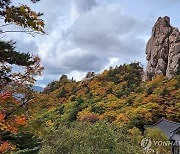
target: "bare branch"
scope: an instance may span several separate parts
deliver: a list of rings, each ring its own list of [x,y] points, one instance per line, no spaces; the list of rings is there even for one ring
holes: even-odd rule
[[[26,105],[29,101],[33,99],[33,96],[32,98],[30,94],[28,98],[28,99],[20,104],[17,108],[6,114],[6,117],[5,115],[4,120],[6,120],[15,112],[20,108]]]
[[[10,30],[8,31],[3,31],[0,33],[7,33],[14,32],[18,32],[29,33],[33,33],[35,31],[26,31],[22,30],[18,31],[18,30],[13,31],[12,29],[12,31]]]
[[[0,95],[0,99],[4,99],[2,98],[10,95],[7,93],[3,94],[1,97]]]

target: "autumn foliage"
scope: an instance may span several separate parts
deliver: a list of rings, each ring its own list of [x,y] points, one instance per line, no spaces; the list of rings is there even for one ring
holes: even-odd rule
[[[47,138],[47,134],[49,134],[49,130],[56,130],[57,127],[62,124],[69,125],[74,122],[94,124],[94,123],[101,122],[111,123],[121,127],[125,127],[132,133],[137,133],[137,128],[142,131],[144,129],[144,125],[151,124],[157,121],[161,118],[164,117],[170,120],[179,122],[180,117],[179,116],[180,109],[179,102],[180,76],[176,75],[173,79],[169,80],[162,75],[156,77],[154,80],[150,81],[142,82],[142,66],[138,63],[134,63],[130,64],[125,64],[118,67],[109,69],[97,75],[87,82],[75,81],[70,79],[66,76],[61,77],[58,81],[54,81],[46,87],[43,93],[33,93],[34,98],[28,103],[28,111],[25,107],[18,111],[13,113],[9,118],[5,120],[6,114],[12,111],[13,107],[18,107],[22,102],[16,99],[9,93],[6,95],[1,95],[1,110],[0,115],[1,129],[5,130],[14,134],[17,134],[23,130],[28,130],[41,138]],[[135,140],[136,136],[131,140]]]
[[[85,121],[91,121],[104,120],[108,122],[112,122],[122,126],[126,125],[130,127],[136,127],[143,129],[144,125],[153,123],[164,117],[170,120],[179,122],[180,117],[179,116],[180,109],[179,106],[179,94],[180,76],[176,75],[173,79],[169,80],[162,75],[158,76],[152,81],[142,82],[142,75],[143,69],[139,63],[134,63],[130,64],[125,64],[118,67],[107,70],[97,75],[89,81],[84,83],[68,79],[67,77],[51,83],[45,88],[44,93],[40,95],[37,101],[39,105],[37,109],[43,108],[39,114],[39,115],[47,117],[51,117],[51,119],[55,125],[55,119],[60,119],[63,121],[69,121],[71,122],[76,120]],[[51,112],[47,111],[51,108]],[[45,105],[48,108],[44,108]],[[44,114],[42,113],[47,112]]]

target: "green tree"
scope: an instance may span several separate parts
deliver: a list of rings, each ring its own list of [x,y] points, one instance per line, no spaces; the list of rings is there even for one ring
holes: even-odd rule
[[[160,129],[156,128],[147,128],[145,132],[145,137],[152,140],[152,144],[151,148],[161,154],[161,153],[166,154],[170,153],[171,149],[171,145],[169,144],[170,145],[162,144],[163,143],[167,143],[167,144],[169,143],[168,138]],[[161,142],[161,144],[158,144],[158,142]]]
[[[22,98],[22,106],[26,104],[30,98],[30,88],[35,82],[35,76],[40,75],[43,69],[43,68],[40,63],[40,58],[37,56],[32,55],[28,53],[22,53],[18,51],[16,51],[15,47],[15,43],[12,42],[14,41],[6,41],[0,40],[0,92],[7,94],[5,93],[15,94],[16,98],[18,96],[23,96],[20,99]],[[39,19],[40,13],[36,13],[33,11],[26,5],[21,4],[20,6],[16,6],[12,5],[12,1],[10,0],[1,0],[0,3],[0,15],[1,23],[5,23],[1,25],[0,26],[0,35],[3,35],[3,33],[10,32],[20,32],[18,31],[11,31],[7,30],[7,26],[12,25],[14,25],[23,29],[19,31],[22,32],[35,32],[39,32],[44,33],[43,29],[44,27],[44,23],[42,19]],[[15,65],[21,68],[19,72],[13,72],[12,69]],[[34,3],[38,1],[39,0],[33,0]],[[24,70],[24,73],[20,73],[23,72]]]
[[[31,33],[31,34],[35,32],[36,33],[44,33],[43,27],[44,29],[44,24],[43,20],[38,17],[42,15],[41,13],[37,13],[30,8],[29,6],[21,4],[22,5],[16,6],[12,5],[12,1],[10,0],[1,0],[0,3],[0,15],[1,23],[4,23],[0,25],[0,33],[15,32],[24,32]],[[11,25],[16,25],[17,27],[21,27],[21,30],[10,30],[7,28]],[[35,3],[36,2],[40,0],[38,0],[30,0]]]
[[[35,80],[34,77],[35,76],[40,74],[43,68],[43,67],[40,66],[40,61],[39,57],[31,55],[28,53],[22,53],[18,51],[15,50],[15,43],[12,42],[14,41],[4,41],[2,40],[3,36],[2,36],[0,42],[0,92],[8,85],[13,85],[13,83],[17,83],[23,85],[26,83],[31,83],[33,84]],[[20,6],[16,6],[12,5],[12,1],[10,0],[0,0],[0,18],[1,22],[0,29],[0,35],[2,35],[5,33],[9,32],[26,32],[31,34],[39,32],[44,34],[44,24],[43,20],[39,18],[41,14],[42,13],[37,13],[32,10],[26,5],[21,4]],[[14,65],[22,67],[26,70],[24,74],[17,72],[19,73],[13,73],[12,70],[12,65]],[[18,30],[12,31],[8,29],[8,26],[10,26],[13,25],[22,29],[19,31]],[[34,3],[40,0],[30,0]]]
[[[113,124],[100,122],[100,123],[91,124],[89,123],[73,123],[69,126],[63,125],[61,124],[58,129],[52,131],[43,139],[44,143],[42,148],[40,152],[40,154],[57,154],[55,153],[68,154],[72,153],[75,154],[91,154],[89,153],[96,154],[94,153],[103,154],[138,154],[142,153],[141,148],[136,142],[135,144],[124,134],[123,129],[118,126]]]
[[[18,123],[22,123],[23,121],[16,122],[16,117],[23,116],[26,111],[23,107],[33,98],[31,88],[35,81],[35,76],[40,75],[43,69],[40,63],[40,57],[32,55],[28,53],[23,53],[15,49],[15,44],[12,40],[6,41],[3,40],[5,33],[12,32],[22,32],[34,35],[38,33],[44,34],[44,23],[42,19],[40,19],[41,13],[37,13],[28,6],[22,4],[18,6],[14,6],[11,0],[0,0],[0,37],[1,35],[0,44],[0,103],[0,112],[1,116],[0,123],[0,148],[1,146],[1,139],[5,137],[2,133],[2,130],[7,129],[12,127],[15,128]],[[18,28],[14,30],[8,29],[13,25]],[[17,71],[13,71],[14,65],[20,69]],[[30,0],[34,3],[40,0]]]

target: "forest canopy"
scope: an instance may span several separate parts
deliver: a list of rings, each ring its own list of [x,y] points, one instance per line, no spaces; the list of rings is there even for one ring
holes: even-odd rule
[[[151,138],[151,139],[168,142],[168,137],[159,129],[149,128],[145,129],[145,126],[153,124],[163,118],[179,123],[180,119],[180,79],[179,70],[171,79],[162,74],[155,76],[151,76],[151,80],[143,81],[144,69],[140,62],[133,62],[129,64],[124,64],[106,69],[99,73],[89,72],[81,81],[77,81],[72,78],[70,79],[67,75],[63,75],[57,80],[52,81],[44,88],[42,92],[37,92],[32,89],[36,82],[36,77],[41,75],[44,68],[41,63],[41,58],[30,51],[25,52],[19,51],[16,47],[16,42],[13,40],[7,40],[3,38],[10,33],[24,33],[28,35],[36,36],[36,34],[45,34],[44,28],[45,24],[41,17],[43,13],[34,11],[28,6],[24,4],[18,4],[16,7],[11,0],[0,0],[0,153],[45,154],[53,154],[60,153],[65,154],[69,153],[78,154],[83,153],[112,154],[139,154],[146,152],[140,141]],[[156,150],[160,153],[166,154],[170,153],[171,146],[160,146],[152,145],[152,148]],[[35,5],[39,0],[29,0]],[[12,31],[11,26],[15,27]]]

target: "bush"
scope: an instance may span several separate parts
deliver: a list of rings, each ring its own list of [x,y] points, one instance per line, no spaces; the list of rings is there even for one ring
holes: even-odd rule
[[[92,113],[88,113],[88,114],[81,116],[79,120],[83,122],[88,122],[93,123],[99,120],[99,117],[96,115]]]
[[[156,151],[161,154],[161,153],[166,154],[172,153],[171,152],[171,148],[170,144],[169,146],[165,146],[162,144],[158,145],[154,144],[155,142],[157,143],[159,141],[163,143],[163,142],[168,143],[169,143],[168,137],[164,134],[163,133],[160,129],[156,128],[147,128],[145,132],[145,137],[151,139],[153,142],[152,147],[151,145],[151,149],[155,150]]]
[[[100,122],[102,123],[96,123],[92,124],[88,123],[75,123],[70,126],[61,125],[58,129],[53,131],[49,136],[46,136],[44,140],[44,144],[40,152],[40,154],[54,154],[58,153],[65,154],[88,154],[92,153],[103,154],[138,154],[142,153],[141,149],[140,149],[139,145],[133,144],[123,132],[121,128],[119,126],[108,123],[104,123]]]

